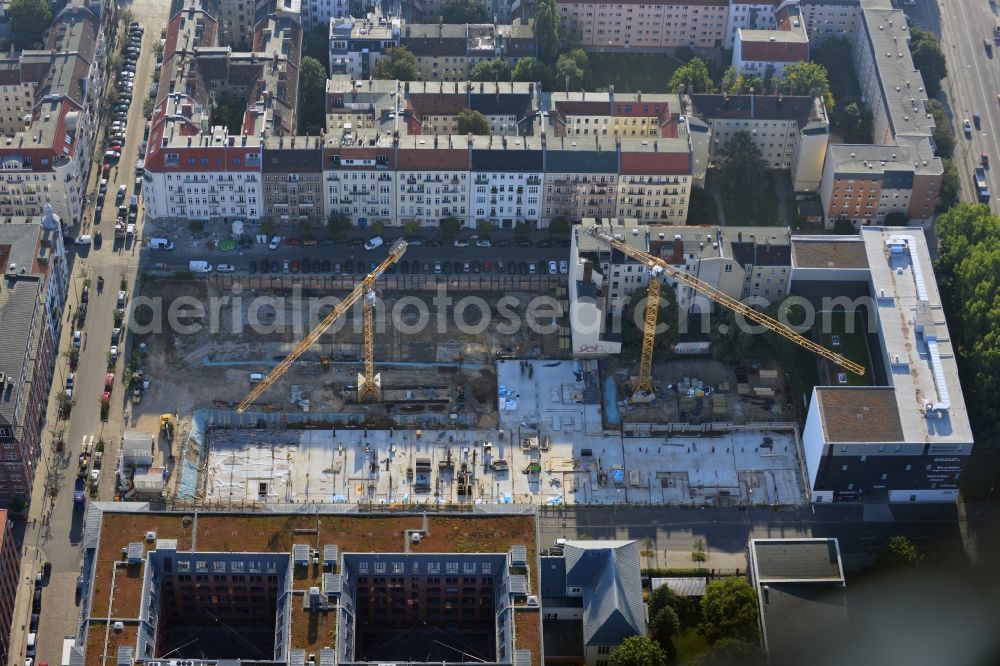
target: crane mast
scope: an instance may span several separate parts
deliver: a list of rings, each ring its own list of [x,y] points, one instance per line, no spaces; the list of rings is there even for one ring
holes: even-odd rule
[[[659,291],[663,275],[674,279],[722,306],[760,325],[794,343],[860,376],[865,374],[865,367],[810,340],[773,318],[750,307],[700,279],[676,268],[659,257],[631,246],[596,227],[589,227],[586,232],[598,241],[616,249],[643,264],[650,273],[649,299],[647,304],[640,371],[636,390],[652,391],[651,373],[653,344],[655,335]]]
[[[294,362],[325,333],[336,320],[345,313],[363,296],[365,297],[365,340],[364,344],[365,356],[365,374],[362,381],[359,380],[359,395],[368,395],[360,391],[368,389],[369,385],[378,387],[379,381],[378,375],[374,373],[373,345],[372,306],[368,299],[374,300],[374,284],[389,267],[399,261],[408,246],[405,240],[399,239],[390,247],[388,256],[370,273],[301,341],[294,348],[248,395],[237,407],[237,412],[242,413],[291,367]],[[382,395],[377,387],[374,393],[378,399]]]

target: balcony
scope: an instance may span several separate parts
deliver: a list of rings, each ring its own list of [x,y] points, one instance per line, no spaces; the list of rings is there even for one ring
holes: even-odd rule
[[[541,184],[541,179],[536,176],[531,176],[526,181],[527,185],[532,186],[537,186]]]
[[[404,190],[408,193],[417,193],[421,194],[425,192],[425,189],[423,185],[410,185]]]

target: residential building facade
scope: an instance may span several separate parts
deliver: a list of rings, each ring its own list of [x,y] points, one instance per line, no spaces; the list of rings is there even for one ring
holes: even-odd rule
[[[277,224],[298,224],[319,225],[325,222],[322,152],[322,139],[318,137],[292,137],[272,137],[265,140],[263,156],[262,181],[263,212],[264,220]]]
[[[726,37],[730,7],[727,0],[686,0],[682,3],[654,2],[622,0],[611,3],[603,3],[596,0],[558,0],[556,4],[562,31],[570,37],[574,45],[594,50],[627,48],[642,49],[659,49],[685,46],[695,48],[720,48]]]
[[[6,661],[10,655],[10,640],[13,615],[20,574],[20,549],[14,537],[12,529],[12,522],[8,516],[8,510],[0,508],[0,520],[3,524],[0,545],[0,657]]]
[[[55,369],[68,279],[60,222],[49,206],[41,222],[18,220],[0,226],[0,263],[4,268],[3,287],[0,291],[0,316],[4,323],[4,334],[0,339],[0,450],[3,456],[0,465],[0,497],[9,500],[17,496],[29,501],[40,450],[40,443],[46,407]]]
[[[733,49],[732,64],[739,73],[760,77],[766,85],[775,78],[780,78],[786,65],[794,63],[809,61],[809,40],[797,5],[783,7],[775,13],[776,29],[764,30],[738,29]]]
[[[537,54],[533,25],[516,21],[511,24],[480,24],[404,23],[399,32],[399,45],[407,48],[414,54],[420,81],[467,82],[475,66],[482,61],[503,57],[513,65],[519,57],[533,57]]]

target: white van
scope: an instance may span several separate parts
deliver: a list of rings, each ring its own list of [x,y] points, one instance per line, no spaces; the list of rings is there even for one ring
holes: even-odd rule
[[[231,273],[236,271],[236,267],[231,264],[227,264],[221,263],[223,264],[218,264],[215,268],[216,272],[225,273]]]
[[[166,238],[150,238],[148,245],[151,250],[159,250],[168,251],[174,249],[174,244]]]
[[[364,245],[364,249],[368,251],[375,249],[383,245],[384,242],[381,236],[375,236],[367,241]]]
[[[250,373],[250,383],[258,383],[264,380],[265,374],[263,373]]]
[[[36,633],[28,633],[27,638],[26,656],[30,657],[34,657],[36,653]]]
[[[207,273],[212,272],[213,268],[212,265],[205,261],[201,260],[191,260],[189,263],[189,270],[194,273]]]

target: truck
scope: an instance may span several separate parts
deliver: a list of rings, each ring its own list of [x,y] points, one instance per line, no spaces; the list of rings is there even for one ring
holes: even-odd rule
[[[153,237],[155,238],[149,238],[148,245],[151,250],[159,250],[168,251],[174,249],[174,244],[166,238]]]
[[[987,203],[990,199],[990,193],[987,182],[985,171],[984,167],[975,167],[973,174],[976,185],[978,197],[980,202]]]
[[[191,260],[189,263],[189,270],[193,273],[210,273],[213,269],[212,265],[203,260]]]
[[[120,218],[115,225],[115,238],[125,238],[126,232],[126,222]]]
[[[85,502],[85,478],[80,477],[75,480],[73,499],[74,507],[82,507]]]

